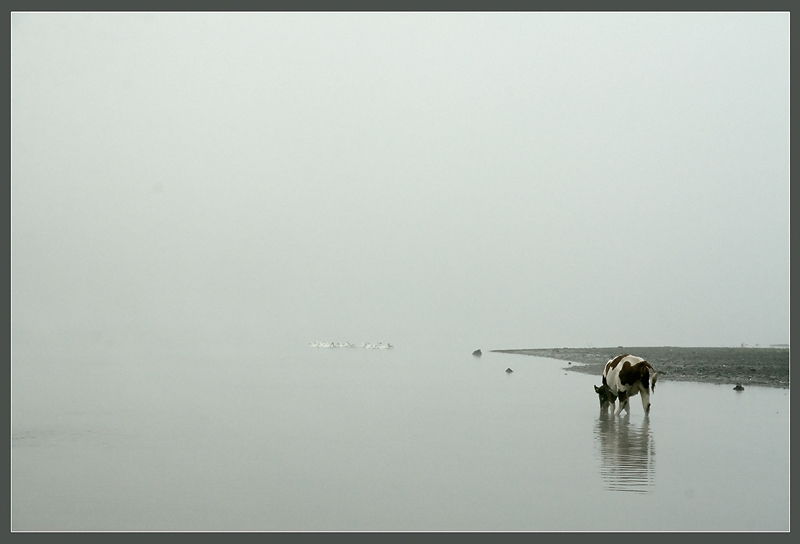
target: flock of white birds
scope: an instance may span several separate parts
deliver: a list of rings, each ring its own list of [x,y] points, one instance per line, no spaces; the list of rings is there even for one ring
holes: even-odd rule
[[[359,346],[348,342],[322,342],[316,341],[314,342],[310,342],[310,347],[325,348],[353,348],[376,349],[392,349],[393,347],[391,343],[384,344],[380,342],[376,344],[370,343],[363,343]]]

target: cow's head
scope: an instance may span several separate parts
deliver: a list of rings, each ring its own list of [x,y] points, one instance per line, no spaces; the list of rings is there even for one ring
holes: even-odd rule
[[[598,395],[601,408],[606,407],[615,402],[617,397],[612,392],[610,388],[607,384],[604,384],[600,386],[594,386],[595,391]]]

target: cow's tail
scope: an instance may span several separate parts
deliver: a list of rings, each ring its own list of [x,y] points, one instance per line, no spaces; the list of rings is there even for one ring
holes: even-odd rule
[[[654,392],[658,376],[658,373],[651,365],[652,373],[650,377],[650,384],[651,392]]]

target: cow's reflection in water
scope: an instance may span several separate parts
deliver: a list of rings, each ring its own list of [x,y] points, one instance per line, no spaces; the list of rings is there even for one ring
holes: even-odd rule
[[[616,416],[609,411],[601,410],[595,428],[595,444],[599,451],[601,464],[600,473],[609,490],[644,493],[652,491],[654,485],[655,467],[655,449],[654,440],[649,427],[649,415],[645,415],[641,424],[630,423],[630,415]]]

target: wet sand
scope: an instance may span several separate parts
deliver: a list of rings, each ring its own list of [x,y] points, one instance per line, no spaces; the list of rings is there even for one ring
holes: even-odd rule
[[[610,359],[621,354],[633,354],[644,358],[656,368],[659,374],[658,380],[690,381],[719,384],[738,384],[785,388],[789,388],[789,348],[717,348],[695,347],[619,347],[610,348],[560,348],[491,350],[500,353],[528,355],[568,361],[565,369],[601,376],[604,364]]]

